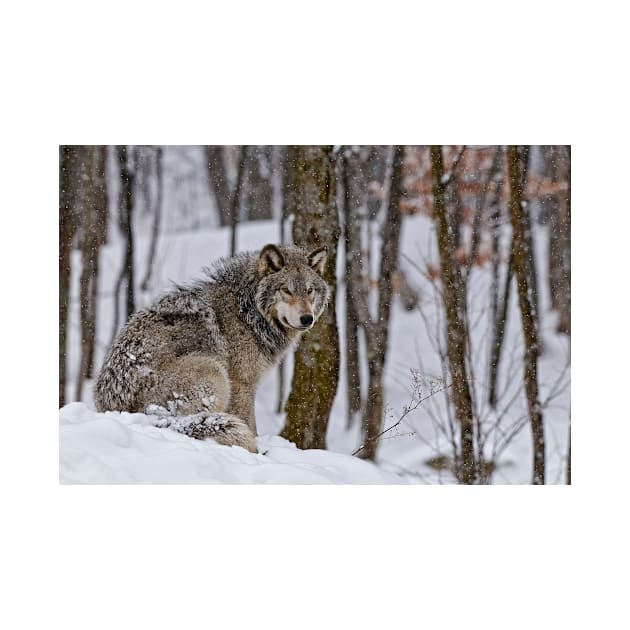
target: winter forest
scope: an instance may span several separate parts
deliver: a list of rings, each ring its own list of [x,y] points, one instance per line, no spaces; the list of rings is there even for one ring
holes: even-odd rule
[[[60,476],[62,483],[236,483],[571,484],[571,146],[304,146],[59,146],[59,356]],[[108,350],[129,318],[177,285],[192,283],[217,259],[263,248],[267,244],[327,247],[328,259],[323,276],[332,291],[328,307],[312,329],[259,384],[256,396],[258,454],[154,427],[144,413],[96,412],[91,392]]]

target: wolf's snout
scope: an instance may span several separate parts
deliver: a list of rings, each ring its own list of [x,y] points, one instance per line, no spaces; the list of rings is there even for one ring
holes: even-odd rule
[[[305,314],[300,317],[300,321],[303,327],[304,326],[310,326],[313,322],[313,316],[310,314]]]

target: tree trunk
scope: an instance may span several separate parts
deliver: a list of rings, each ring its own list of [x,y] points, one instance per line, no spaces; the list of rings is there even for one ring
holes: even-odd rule
[[[243,187],[247,158],[247,147],[243,145],[239,147],[239,153],[237,179],[235,189],[232,194],[230,212],[231,237],[230,244],[230,255],[234,256],[236,252],[236,244],[237,226],[239,222],[239,214],[240,204]]]
[[[272,146],[250,146],[248,150],[246,180],[247,199],[246,204],[249,220],[263,220],[272,218],[272,208],[273,192],[271,178]]]
[[[469,265],[474,265],[477,259],[479,252],[479,247],[481,242],[483,218],[489,203],[494,201],[491,191],[497,189],[494,185],[495,177],[501,166],[503,152],[502,147],[498,146],[494,151],[493,159],[486,176],[482,184],[482,189],[475,199],[475,211],[472,228],[471,243],[471,251],[469,261]]]
[[[400,202],[402,195],[402,173],[404,154],[404,146],[395,146],[393,155],[390,191],[387,213],[383,228],[378,287],[378,304],[376,320],[370,321],[366,292],[363,293],[360,309],[361,317],[366,335],[368,370],[368,389],[362,425],[364,438],[360,458],[375,460],[378,443],[377,439],[382,427],[384,407],[383,376],[388,347],[390,310],[393,293],[393,278],[398,266],[398,256],[401,228],[401,219]]]
[[[74,208],[76,193],[77,161],[76,148],[69,146],[59,146],[59,241],[60,245],[59,262],[59,407],[65,406],[65,391],[67,375],[66,355],[68,311],[69,297],[72,245],[75,233]]]
[[[133,222],[134,200],[134,188],[135,178],[133,172],[129,169],[127,153],[128,155],[127,146],[118,146],[118,157],[120,168],[121,191],[120,196],[121,227],[126,237],[126,244],[124,268],[124,273],[126,285],[126,320],[135,312],[134,279],[135,275],[134,270],[134,239]]]
[[[82,267],[80,283],[81,360],[76,385],[75,400],[81,400],[84,380],[92,377],[96,326],[97,289],[98,285],[98,261],[100,246],[105,241],[106,231],[107,201],[105,189],[105,168],[106,146],[90,146],[85,148],[85,183],[82,199],[81,223]]]
[[[533,484],[545,484],[545,446],[543,418],[538,395],[538,385],[537,368],[539,352],[537,322],[534,299],[535,288],[532,284],[531,269],[533,261],[526,258],[532,254],[526,241],[526,230],[530,224],[527,206],[522,203],[523,180],[522,175],[521,150],[512,144],[508,149],[508,167],[510,187],[510,199],[509,206],[513,232],[513,249],[514,271],[517,282],[520,309],[525,345],[524,368],[524,384],[532,431],[534,460],[533,467]]]
[[[280,194],[281,202],[280,233],[280,244],[284,245],[286,241],[285,233],[286,229],[286,223],[289,217],[290,207],[290,192],[291,188],[290,179],[290,172],[287,154],[288,154],[287,147],[282,147],[280,156],[281,190]],[[285,360],[283,359],[278,366],[278,397],[276,411],[278,414],[282,413],[285,395]]]
[[[570,336],[571,328],[570,297],[570,226],[571,222],[570,213],[570,146],[549,147],[551,162],[552,179],[554,183],[559,184],[566,182],[568,190],[556,193],[549,202],[549,285],[552,308],[557,311],[559,316],[557,330]]]
[[[369,153],[367,159],[367,168],[368,180],[366,189],[367,195],[367,212],[369,221],[375,221],[383,203],[387,166],[388,150],[387,146],[376,145],[370,147]]]
[[[122,285],[126,282],[126,313],[123,321],[127,320],[135,310],[134,289],[134,263],[133,205],[134,177],[128,167],[127,146],[118,146],[116,150],[119,166],[120,191],[119,196],[119,227],[125,239],[125,251],[122,265],[114,291],[114,312],[111,342],[113,344],[118,331],[120,320],[120,301]]]
[[[467,336],[466,325],[466,300],[465,287],[460,268],[455,256],[457,246],[456,233],[447,215],[442,150],[442,146],[431,146],[431,155],[433,183],[434,209],[437,226],[438,247],[440,256],[442,291],[446,314],[446,328],[447,356],[452,380],[451,395],[456,416],[460,425],[461,445],[461,454],[456,466],[457,477],[463,484],[472,484],[476,482],[478,469],[474,448],[474,427],[473,410],[466,363]]]
[[[289,148],[288,159],[291,170],[295,204],[294,208],[293,241],[309,249],[324,245],[328,248],[328,259],[324,278],[331,288],[331,295],[328,307],[312,330],[306,334],[294,355],[294,369],[291,392],[286,405],[287,419],[282,435],[302,449],[326,447],[326,432],[330,413],[336,392],[339,372],[339,340],[335,313],[337,247],[340,230],[336,204],[334,163],[331,146],[298,146]]]
[[[491,308],[492,336],[489,362],[488,393],[488,400],[491,407],[496,409],[497,399],[498,373],[507,320],[510,292],[510,287],[513,274],[512,257],[510,253],[503,289],[500,298],[500,273],[501,253],[500,249],[501,217],[500,205],[501,195],[501,185],[506,177],[502,176],[497,185],[494,201],[494,210],[491,217],[492,229],[492,270],[493,274]],[[505,166],[503,165],[500,170],[504,172]],[[498,154],[500,149],[496,149]]]
[[[348,149],[341,163],[343,174],[344,231],[345,255],[345,276],[346,320],[345,350],[347,385],[347,414],[346,427],[350,428],[356,415],[361,409],[361,389],[359,363],[359,325],[354,298],[355,288],[353,284],[355,279],[362,281],[361,274],[354,271],[355,265],[360,264],[361,250],[361,228],[357,210],[366,202],[366,181],[361,168],[357,163],[361,158],[355,153]]]
[[[157,189],[153,211],[154,213],[151,240],[146,269],[145,276],[141,284],[141,291],[148,291],[151,277],[153,271],[160,229],[162,213],[162,204],[164,187],[163,182],[163,148],[159,145],[156,149],[156,185]]]
[[[230,216],[231,200],[230,188],[224,160],[224,148],[221,146],[206,146],[206,157],[208,166],[209,182],[210,191],[214,198],[218,211],[219,222],[221,226],[225,227],[231,224]]]

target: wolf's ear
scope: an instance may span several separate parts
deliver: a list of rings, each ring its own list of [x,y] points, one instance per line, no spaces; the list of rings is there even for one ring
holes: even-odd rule
[[[285,265],[284,257],[278,248],[272,244],[268,244],[261,250],[258,263],[258,271],[260,275],[265,275],[268,273],[274,273],[280,271]]]
[[[328,255],[327,246],[322,246],[315,249],[308,254],[307,257],[309,264],[318,274],[323,275],[325,270]]]

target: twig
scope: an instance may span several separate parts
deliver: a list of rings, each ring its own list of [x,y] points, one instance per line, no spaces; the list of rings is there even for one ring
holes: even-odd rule
[[[411,412],[415,410],[424,402],[435,395],[444,391],[452,386],[452,384],[432,392],[423,398],[419,398],[414,406],[406,406],[401,417],[392,425],[375,436],[374,441],[378,441],[383,435],[398,426]],[[353,456],[360,452],[365,448],[365,444],[363,444],[351,453]]]

